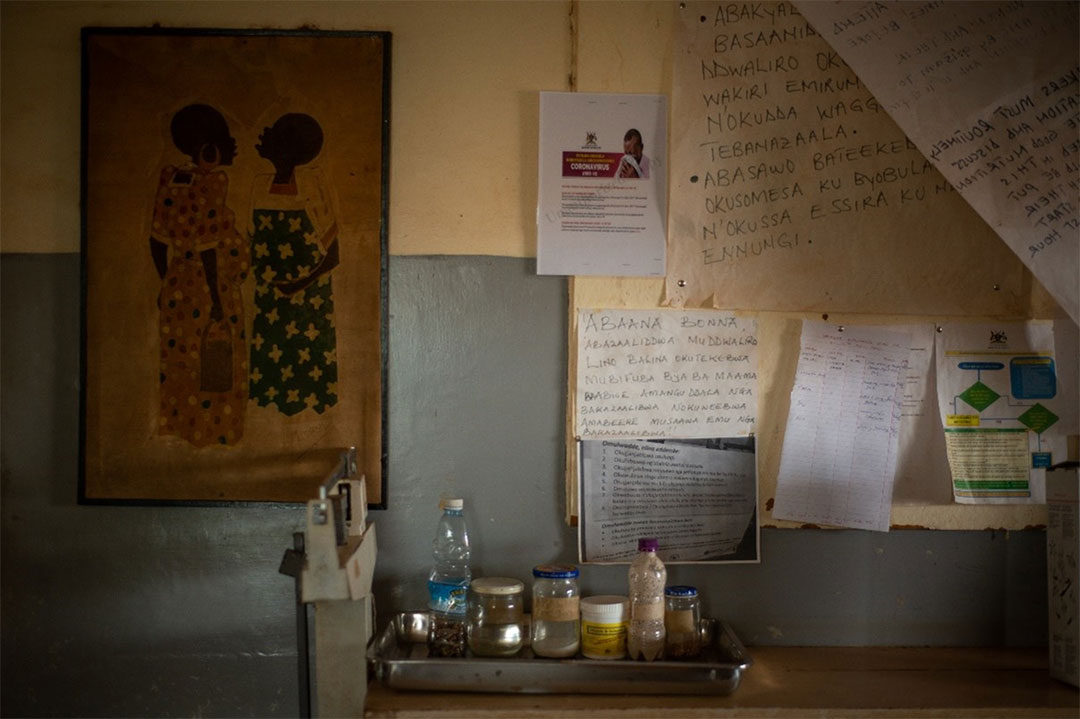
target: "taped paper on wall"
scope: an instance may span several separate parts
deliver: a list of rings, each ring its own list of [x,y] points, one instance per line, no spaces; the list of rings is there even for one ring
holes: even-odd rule
[[[840,327],[819,322],[804,321],[800,354],[783,445],[773,516],[780,519],[880,531],[888,531],[892,492],[897,462],[905,375],[911,344],[911,334],[873,327]]]
[[[855,73],[806,18],[790,3],[678,2],[673,54],[671,209],[665,306],[918,315],[948,314],[1025,316],[1030,302],[1030,278],[1023,265],[905,135]],[[855,12],[863,3],[811,3]],[[971,272],[971,258],[978,256],[980,273]],[[989,275],[1003,291],[990,291]],[[918,277],[920,292],[908,289]]]
[[[627,562],[635,556],[639,537],[655,537],[660,541],[659,555],[666,563],[711,561],[730,562],[754,562],[759,561],[755,445],[753,437],[690,440],[580,440],[583,515],[579,524],[580,557],[582,562]]]
[[[743,436],[753,432],[757,408],[757,321],[728,312],[651,310],[583,310],[578,315],[575,411],[575,437],[627,437],[634,438]]]
[[[1052,321],[1018,323],[984,323],[944,326],[937,337],[937,368],[938,402],[951,472],[955,501],[962,503],[1043,503],[1045,499],[1045,470],[1066,453],[1066,440],[1060,420],[1063,410],[1058,392]]]
[[[1076,200],[1080,182],[1080,140],[1077,135],[1077,118],[1080,105],[1080,35],[1077,31],[1080,13],[1077,2],[1020,2],[848,3],[796,2],[799,9],[857,73],[905,133],[1038,278],[1074,322],[1080,323],[1080,205]]]
[[[540,123],[537,272],[543,275],[663,276],[665,272],[667,103],[664,95],[602,94],[545,92],[540,94]]]

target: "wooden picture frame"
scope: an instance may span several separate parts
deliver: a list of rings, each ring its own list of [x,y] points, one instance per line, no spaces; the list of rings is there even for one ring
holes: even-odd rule
[[[390,35],[384,32],[264,31],[140,28],[84,28],[82,34],[82,364],[79,501],[88,504],[303,502],[314,497],[346,448],[355,445],[370,507],[386,506],[387,249]]]

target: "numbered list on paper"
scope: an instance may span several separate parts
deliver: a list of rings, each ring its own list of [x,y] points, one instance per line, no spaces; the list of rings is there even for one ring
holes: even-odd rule
[[[578,317],[577,387],[575,397],[575,435],[579,437],[614,437],[647,438],[674,437],[698,438],[743,436],[753,432],[757,406],[757,327],[755,319],[737,317],[730,312],[649,310],[583,310]]]
[[[912,339],[908,333],[869,327],[849,327],[844,330],[821,322],[804,322],[799,360],[790,403],[773,514],[774,518],[887,532],[896,467],[906,370]]]
[[[756,507],[756,472],[752,439],[748,445],[737,449],[680,444],[676,441],[614,440],[588,440],[582,442],[582,473],[585,511],[581,522],[584,536],[583,561],[621,561],[633,558],[640,537],[657,537],[665,561],[713,561],[735,552],[747,533]]]

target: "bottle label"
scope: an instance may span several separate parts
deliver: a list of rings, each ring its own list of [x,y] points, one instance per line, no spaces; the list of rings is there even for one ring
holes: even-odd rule
[[[664,621],[664,603],[658,601],[649,603],[638,603],[632,602],[630,609],[631,619],[640,621],[657,620]]]
[[[535,620],[543,620],[557,622],[578,620],[580,613],[579,597],[534,597],[532,615]]]
[[[694,624],[694,614],[693,610],[675,610],[673,611],[667,611],[665,615],[665,626],[668,633],[693,633],[697,630]]]
[[[615,623],[609,624],[583,621],[581,629],[581,646],[583,653],[594,656],[615,658],[624,656],[626,651],[628,625],[624,623]]]
[[[467,602],[468,579],[463,579],[456,583],[428,581],[429,599],[429,608],[435,611],[450,614],[456,614],[465,615]]]

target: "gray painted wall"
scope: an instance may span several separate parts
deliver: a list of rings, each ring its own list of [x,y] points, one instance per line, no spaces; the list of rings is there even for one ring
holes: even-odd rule
[[[185,507],[78,507],[79,265],[78,255],[1,255],[0,260],[0,370],[1,532],[0,543],[1,714],[5,716],[289,716],[297,714],[296,653],[292,581],[276,571],[293,532],[304,529],[301,506]],[[388,509],[374,512],[380,546],[374,586],[381,626],[392,612],[423,606],[429,545],[441,492],[461,493],[467,500],[478,573],[527,576],[532,565],[545,561],[576,561],[576,532],[564,525],[562,480],[567,294],[563,279],[536,277],[532,260],[467,257],[393,257],[391,263]],[[750,644],[1044,645],[1046,641],[1045,537],[1043,532],[819,531],[763,530],[761,565],[669,568],[669,581],[700,586],[709,615],[725,617]],[[586,593],[623,591],[626,567],[585,567],[582,582]]]

